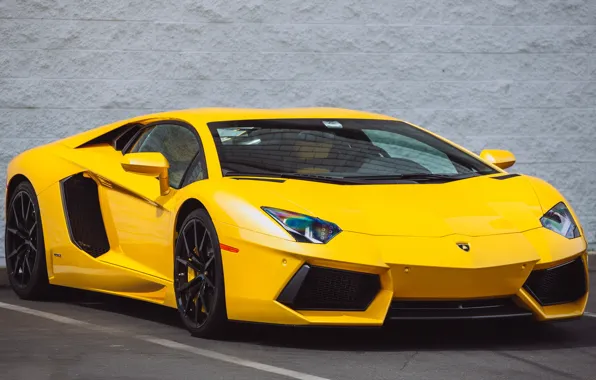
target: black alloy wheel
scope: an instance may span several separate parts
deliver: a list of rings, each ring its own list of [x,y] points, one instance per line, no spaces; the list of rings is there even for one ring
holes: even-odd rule
[[[48,281],[43,234],[38,201],[33,188],[29,182],[21,182],[16,188],[11,197],[6,215],[5,240],[6,265],[10,284],[19,297],[26,299],[32,299],[44,297],[48,288]]]
[[[185,220],[179,232],[175,248],[174,277],[174,283],[177,306],[182,319],[186,327],[193,335],[203,337],[214,337],[220,333],[226,320],[222,265],[218,239],[210,218],[205,210],[195,210]]]

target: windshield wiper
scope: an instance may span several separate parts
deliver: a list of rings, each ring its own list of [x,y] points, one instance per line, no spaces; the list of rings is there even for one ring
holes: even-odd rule
[[[368,181],[368,180],[372,181],[377,180],[381,181],[400,180],[408,180],[417,181],[436,180],[451,181],[473,177],[478,176],[480,173],[465,173],[452,175],[448,174],[420,173],[411,173],[391,175],[381,175],[359,176],[350,176],[349,179],[355,179]]]
[[[351,183],[357,183],[360,181],[355,181],[345,177],[337,176],[329,176],[313,174],[293,173],[282,173],[250,172],[238,172],[228,171],[225,176],[234,177],[259,177],[282,178],[289,179],[310,180],[314,181],[338,184]]]

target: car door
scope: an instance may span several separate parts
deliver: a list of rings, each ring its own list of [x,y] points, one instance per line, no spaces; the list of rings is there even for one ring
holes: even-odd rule
[[[155,123],[141,130],[123,151],[123,154],[149,152],[158,152],[164,155],[169,164],[169,179],[170,193],[166,196],[148,198],[143,196],[146,191],[147,184],[143,181],[148,177],[138,174],[128,173],[128,177],[135,175],[139,182],[137,187],[133,181],[128,181],[128,188],[108,187],[105,199],[105,208],[108,212],[104,217],[109,220],[118,248],[103,256],[101,260],[165,279],[171,279],[173,271],[172,253],[173,235],[172,225],[175,212],[169,203],[177,192],[188,182],[204,178],[202,145],[196,131],[191,126],[178,122],[164,121]],[[159,188],[158,179],[150,178],[154,182],[151,187],[154,191]]]

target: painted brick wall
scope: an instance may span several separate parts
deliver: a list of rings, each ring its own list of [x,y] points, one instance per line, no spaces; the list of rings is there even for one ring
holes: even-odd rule
[[[153,0],[0,0],[0,177],[4,177],[6,162],[24,149],[115,120],[152,111],[201,106],[285,107],[290,106],[336,106],[385,112],[422,125],[478,152],[487,147],[511,149],[519,158],[515,171],[540,176],[554,184],[571,200],[587,230],[590,241],[596,242],[596,41],[596,0]]]

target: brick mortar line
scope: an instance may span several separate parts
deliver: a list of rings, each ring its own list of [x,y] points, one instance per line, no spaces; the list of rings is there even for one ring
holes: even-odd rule
[[[568,24],[495,24],[443,23],[440,17],[434,22],[406,23],[387,23],[345,22],[341,20],[334,21],[302,22],[268,22],[246,21],[231,21],[227,20],[215,21],[195,21],[173,20],[147,19],[135,19],[113,18],[102,19],[88,18],[75,18],[47,17],[43,17],[0,17],[0,20],[25,21],[59,22],[63,21],[91,23],[137,23],[171,25],[254,25],[277,26],[331,26],[354,27],[388,27],[411,28],[460,28],[464,27],[473,28],[493,28],[497,29],[504,28],[549,28],[553,27],[577,29],[594,27],[596,24],[590,23],[583,24],[575,22]],[[235,17],[233,15],[223,17]]]
[[[314,82],[329,83],[354,83],[358,84],[379,83],[421,83],[432,84],[439,83],[458,84],[467,83],[500,84],[523,83],[580,83],[589,84],[596,83],[596,78],[592,78],[579,80],[519,80],[515,79],[473,80],[401,80],[397,79],[393,80],[369,79],[371,80],[361,79],[352,80],[348,79],[327,80],[305,79],[280,79],[260,78],[208,79],[203,78],[199,79],[149,79],[97,78],[83,78],[41,77],[0,77],[1,81],[12,81],[16,82],[29,81],[46,81],[50,82],[55,81],[103,81],[108,82],[112,81],[123,82],[145,82],[149,83],[166,82],[299,82],[310,83]]]

